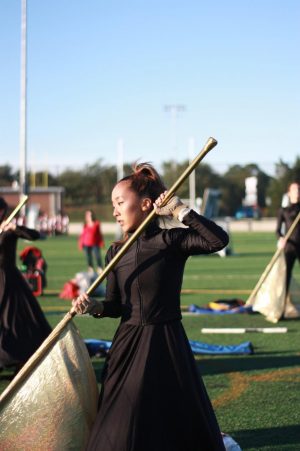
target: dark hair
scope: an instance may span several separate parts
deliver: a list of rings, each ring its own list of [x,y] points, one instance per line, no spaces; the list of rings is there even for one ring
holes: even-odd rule
[[[153,203],[159,196],[162,193],[166,190],[164,183],[158,173],[150,163],[146,162],[138,164],[136,163],[132,166],[133,172],[129,175],[124,177],[116,184],[123,182],[129,182],[129,188],[137,194],[141,198],[145,197],[150,198]],[[128,233],[125,233],[122,239],[114,242],[115,245],[120,245],[124,243],[128,238]],[[157,221],[156,217],[153,221]]]
[[[8,206],[8,205],[5,200],[4,198],[0,197],[0,209],[7,210]]]
[[[3,221],[6,215],[8,209],[8,205],[5,200],[4,198],[0,197],[0,210],[3,210],[2,214],[0,216],[0,224]]]
[[[133,171],[130,175],[123,177],[118,183],[125,181],[128,181],[130,185],[130,189],[134,191],[139,197],[148,197],[153,202],[158,198],[160,194],[166,190],[166,188],[159,174],[150,163],[145,162],[139,164],[135,163],[132,167]]]
[[[90,209],[88,209],[87,208],[86,213],[89,212],[91,213],[91,217],[92,221],[95,221],[96,220],[96,216],[94,211]]]

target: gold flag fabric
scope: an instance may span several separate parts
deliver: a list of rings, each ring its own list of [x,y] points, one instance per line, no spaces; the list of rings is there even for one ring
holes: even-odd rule
[[[300,296],[300,288],[292,277],[290,288],[290,294],[286,297],[286,266],[284,254],[282,251],[278,257],[268,275],[255,296],[251,301],[251,303],[253,310],[262,313],[268,321],[275,323],[283,316],[285,318],[296,318],[300,316],[300,308],[299,304]]]
[[[84,450],[92,424],[96,416],[98,399],[98,389],[95,375],[86,346],[74,324],[71,320],[57,338],[44,357],[23,382],[11,389],[0,403],[0,451],[36,451],[40,450],[51,451]]]
[[[272,268],[255,296],[251,302],[253,310],[261,313],[266,316],[267,320],[274,323],[278,322],[283,313],[285,306],[286,288],[285,290],[286,276],[286,266],[283,252],[281,252],[272,267]]]

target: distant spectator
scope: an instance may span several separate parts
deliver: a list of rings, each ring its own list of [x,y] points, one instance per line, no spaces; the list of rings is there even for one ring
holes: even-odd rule
[[[45,213],[42,212],[38,219],[38,228],[40,232],[43,236],[55,236],[63,234],[68,234],[69,223],[69,219],[68,215],[64,214],[63,215],[60,211],[57,215],[49,216]]]
[[[69,230],[69,216],[65,213],[63,213],[62,216],[62,233],[64,234],[68,234]]]
[[[94,212],[91,210],[87,210],[85,213],[85,223],[81,234],[79,240],[79,248],[85,251],[88,268],[88,273],[94,273],[95,269],[93,259],[93,255],[94,257],[96,266],[96,270],[99,275],[102,271],[102,261],[101,252],[100,248],[104,248],[104,241],[103,236],[101,230],[101,225],[99,221],[97,221]]]
[[[42,213],[39,217],[38,221],[39,223],[39,228],[40,232],[43,236],[47,236],[48,234],[48,217],[46,213]]]

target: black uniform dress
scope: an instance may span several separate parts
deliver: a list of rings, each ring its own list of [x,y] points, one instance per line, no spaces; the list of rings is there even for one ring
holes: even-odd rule
[[[293,267],[296,259],[300,262],[300,223],[299,221],[290,237],[287,242],[284,248],[284,252],[286,264],[287,273],[286,278],[286,287],[287,293],[289,288],[292,272]],[[277,225],[276,232],[279,238],[280,237],[284,236],[291,226],[300,211],[300,203],[298,202],[286,207],[279,210],[277,218]],[[285,224],[285,231],[283,234],[282,227],[283,224]]]
[[[211,221],[191,211],[184,218],[182,222],[190,228],[161,229],[153,222],[128,250],[108,276],[106,299],[102,316],[117,317],[121,316],[121,322],[116,333],[104,368],[102,386],[99,402],[99,409],[87,449],[95,451],[201,451],[224,450],[222,438],[211,404],[200,376],[184,330],[181,322],[180,297],[184,268],[187,259],[190,255],[207,254],[220,250],[228,243],[228,236],[221,228]],[[107,252],[107,264],[121,247],[113,244]]]
[[[51,328],[29,286],[16,266],[16,254],[17,238],[23,238],[29,240],[34,240],[39,238],[39,232],[25,227],[16,227],[16,231],[5,231],[0,234],[0,368],[12,365],[21,365],[34,353],[51,331]]]

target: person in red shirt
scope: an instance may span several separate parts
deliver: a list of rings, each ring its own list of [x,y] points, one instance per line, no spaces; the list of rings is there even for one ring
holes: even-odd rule
[[[87,210],[85,213],[85,223],[81,234],[79,240],[79,247],[85,251],[89,274],[95,272],[93,260],[93,255],[97,268],[97,272],[100,273],[102,272],[102,261],[101,252],[100,248],[104,248],[104,241],[103,236],[101,230],[101,226],[100,221],[96,220],[95,213],[91,210]]]

